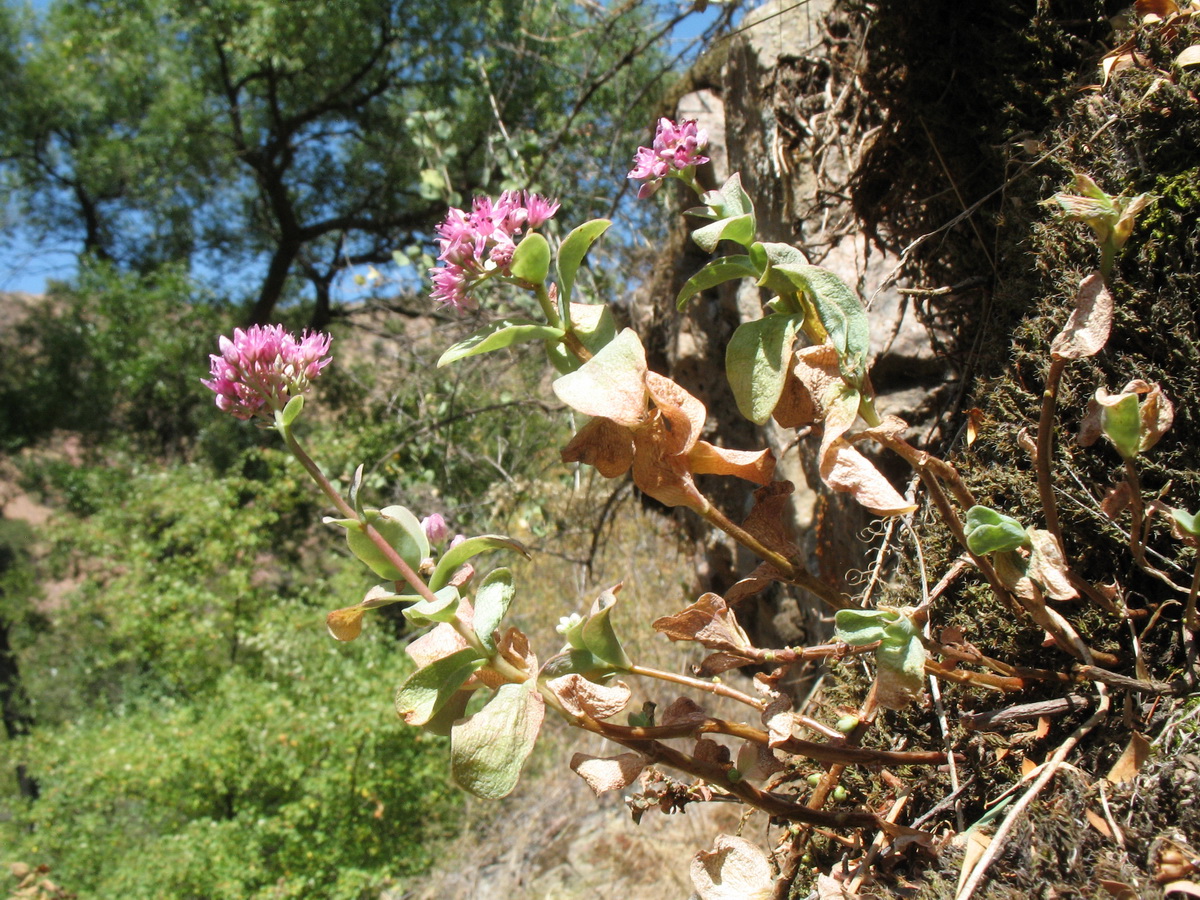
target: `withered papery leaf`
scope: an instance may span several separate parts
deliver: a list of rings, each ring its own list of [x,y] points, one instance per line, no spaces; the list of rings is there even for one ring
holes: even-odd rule
[[[767,728],[769,737],[768,746],[774,749],[791,738],[795,719],[792,709],[791,697],[780,695],[770,701],[764,709],[761,716],[763,725]]]
[[[832,387],[842,383],[837,350],[827,343],[803,348],[795,354],[795,363],[792,370],[794,375],[806,390],[813,409],[813,416],[805,424],[823,419],[827,413],[826,399]]]
[[[631,691],[627,685],[619,681],[608,685],[602,685],[589,681],[579,674],[574,673],[550,680],[547,684],[568,712],[575,716],[603,720],[615,715],[626,707],[631,697]]]
[[[634,429],[634,458],[632,464],[633,480],[640,490],[668,506],[683,506],[698,510],[706,508],[706,501],[696,488],[685,457],[678,455],[672,448],[677,445],[675,438],[668,428],[661,412],[655,409],[646,422]]]
[[[1077,359],[1095,355],[1106,345],[1111,329],[1113,310],[1113,298],[1099,272],[1092,272],[1081,281],[1076,298],[1076,304],[1063,330],[1054,339],[1051,346],[1051,357],[1062,359]]]
[[[725,746],[710,738],[705,737],[697,740],[693,748],[692,756],[700,762],[722,766],[729,764],[731,760],[730,750]]]
[[[777,550],[789,558],[798,554],[799,548],[792,542],[786,522],[790,519],[790,498],[795,486],[789,481],[770,482],[754,492],[755,503],[742,526],[745,530],[767,546]],[[749,578],[768,577],[775,569],[760,567]],[[732,606],[745,594],[739,594],[736,599],[727,592],[726,600]]]
[[[771,867],[765,853],[757,846],[742,838],[724,834],[717,836],[712,850],[699,852],[693,859],[690,869],[693,885],[700,900],[768,900],[773,894],[773,880]]]
[[[904,515],[915,510],[918,506],[905,500],[869,460],[843,439],[837,438],[827,449],[821,458],[820,469],[822,478],[833,491],[850,493],[856,501],[876,515],[885,516]]]
[[[663,726],[686,724],[698,725],[708,719],[708,715],[705,710],[689,698],[681,696],[671,703],[659,716],[659,724]]]
[[[647,370],[645,351],[636,333],[625,328],[621,333],[576,371],[562,376],[552,383],[553,390],[560,400],[573,409],[588,416],[608,418],[619,424],[632,427],[642,421],[646,413],[646,391],[645,382]]]
[[[1044,530],[1031,528],[1026,530],[1032,545],[1028,562],[1027,575],[1041,586],[1046,595],[1056,600],[1066,600],[1076,598],[1079,594],[1069,581],[1067,564],[1057,540],[1051,532]]]
[[[578,774],[588,785],[596,796],[612,790],[620,790],[634,783],[648,762],[643,755],[633,752],[627,752],[614,757],[604,758],[593,757],[582,753],[575,753],[570,762],[570,768]]]
[[[754,660],[742,655],[723,651],[718,651],[707,656],[694,670],[696,676],[702,678],[710,678],[732,669],[751,664]]]
[[[739,477],[760,485],[765,485],[771,482],[775,466],[775,458],[770,448],[758,451],[739,451],[717,447],[705,441],[697,441],[687,455],[688,464],[693,474],[709,474]]]
[[[761,563],[750,575],[740,580],[728,589],[725,596],[726,602],[729,606],[734,607],[743,600],[760,592],[778,580],[778,574],[773,567],[766,563]],[[786,484],[790,487],[790,482],[780,482],[776,484]],[[761,536],[754,532],[750,532],[761,540]]]
[[[1174,411],[1173,404],[1163,393],[1158,383],[1151,385],[1140,405],[1139,411],[1142,425],[1140,449],[1147,450],[1153,447],[1169,429],[1173,423]]]
[[[440,623],[431,630],[406,646],[406,651],[418,668],[423,668],[434,662],[469,646],[459,633],[449,623]]]
[[[615,478],[624,474],[631,466],[634,457],[633,440],[629,429],[607,418],[594,418],[583,427],[560,453],[563,463],[579,462],[593,466],[606,478]]]
[[[662,617],[652,622],[654,630],[667,635],[673,641],[685,640],[697,642],[710,649],[738,652],[752,647],[751,642],[722,597],[714,593],[705,593],[693,603],[675,615]]]
[[[819,407],[805,384],[796,374],[796,367],[794,363],[788,368],[779,400],[772,413],[772,417],[780,427],[787,429],[798,428],[811,424],[819,419]]]
[[[339,609],[329,612],[326,618],[327,631],[336,639],[345,642],[355,640],[362,632],[362,618],[366,609],[359,604],[351,607]]]
[[[674,454],[684,454],[691,450],[702,432],[707,415],[707,411],[703,403],[669,378],[653,372],[647,372],[645,379],[646,390],[666,421],[670,440],[663,443],[668,452]]]

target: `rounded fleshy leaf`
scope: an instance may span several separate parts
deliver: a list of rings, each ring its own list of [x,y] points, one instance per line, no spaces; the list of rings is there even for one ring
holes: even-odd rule
[[[502,319],[489,324],[448,348],[437,361],[437,366],[441,367],[460,359],[506,348],[518,343],[539,340],[558,340],[566,333],[561,329],[531,320],[519,319]]]
[[[726,349],[726,374],[739,409],[743,416],[758,425],[765,424],[778,404],[792,363],[792,348],[798,323],[793,316],[769,315],[761,319],[744,323],[735,330]]]
[[[515,592],[512,573],[508,568],[498,568],[490,573],[480,585],[476,592],[474,604],[474,628],[476,635],[487,650],[494,653],[496,649],[494,633],[500,626],[511,604]]]
[[[536,741],[544,716],[544,701],[537,689],[536,679],[520,684],[503,684],[483,709],[455,725],[451,732],[451,763],[453,779],[461,788],[483,799],[500,799],[511,793],[519,780],[521,771]]]
[[[486,662],[474,649],[466,648],[436,661],[412,673],[396,692],[395,705],[398,714],[410,725],[419,726],[426,724],[442,706],[446,704],[472,674]]]
[[[513,277],[534,285],[543,285],[548,275],[551,259],[550,247],[545,237],[535,232],[525,236],[514,250],[510,267],[510,271]]]
[[[556,263],[559,277],[559,300],[564,306],[570,302],[573,287],[578,270],[591,245],[610,227],[612,221],[605,219],[594,219],[579,225],[570,232],[559,247]],[[571,321],[575,322],[573,311]]]
[[[646,416],[646,397],[645,380],[647,369],[645,351],[637,334],[630,329],[624,329],[619,335],[577,370],[561,377],[553,383],[553,390],[560,400],[576,411],[588,416],[608,418],[621,425],[632,426],[639,424]]]
[[[1029,538],[1024,527],[1018,520],[983,506],[977,505],[968,510],[965,520],[965,528],[968,547],[972,553],[982,556],[997,552],[1011,551],[1029,544]]]
[[[418,518],[406,508],[401,506],[390,506],[380,510],[365,510],[366,524],[371,525],[409,566],[414,572],[418,569],[422,560],[429,556],[430,550],[427,538]],[[380,577],[393,581],[403,580],[404,574],[366,533],[362,523],[355,523],[347,528],[347,542],[351,551]]]
[[[681,310],[693,296],[727,282],[747,277],[757,279],[761,274],[748,255],[734,255],[715,259],[709,262],[687,281],[677,296],[676,303],[677,309]]]
[[[512,538],[501,535],[488,534],[469,538],[448,549],[442,556],[429,580],[429,587],[436,592],[449,583],[455,572],[470,559],[482,553],[498,549],[505,549],[517,552],[527,559],[532,558],[524,545]]]

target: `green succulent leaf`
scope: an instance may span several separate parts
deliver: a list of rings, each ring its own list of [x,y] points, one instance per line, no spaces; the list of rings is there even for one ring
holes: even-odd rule
[[[730,240],[747,247],[752,242],[755,230],[755,221],[752,214],[746,214],[721,219],[696,229],[692,235],[694,242],[706,252],[710,253],[714,251],[721,240]]]
[[[1100,411],[1102,431],[1124,459],[1133,459],[1137,457],[1140,449],[1142,433],[1142,424],[1140,415],[1139,400],[1136,394],[1131,393],[1124,396],[1115,404],[1102,406]]]
[[[404,609],[403,614],[408,621],[416,627],[423,627],[433,623],[452,622],[456,616],[460,598],[460,593],[456,587],[448,586],[434,593],[437,601],[432,602],[417,595],[398,597],[399,601],[413,601],[411,605]]]
[[[551,259],[551,250],[545,237],[538,233],[532,231],[515,248],[509,270],[514,278],[535,285],[543,285],[548,275]]]
[[[841,641],[852,646],[862,646],[885,640],[887,636],[886,627],[894,624],[899,614],[892,610],[843,609],[835,613],[835,640]]]
[[[544,717],[544,701],[538,692],[535,678],[523,684],[503,684],[482,710],[455,724],[451,731],[451,764],[454,780],[464,789],[476,796],[486,799],[500,799],[510,794],[518,782],[522,768],[534,746]]]
[[[506,348],[518,343],[537,340],[558,341],[565,333],[562,329],[526,319],[506,318],[491,323],[448,348],[438,360],[437,366],[441,367],[460,359]]]
[[[837,350],[842,377],[855,387],[861,387],[865,375],[870,342],[870,332],[867,313],[858,297],[835,273],[817,266],[787,263],[772,266],[768,273],[768,281],[773,272],[783,275],[791,285],[810,299],[831,345]]]
[[[453,696],[472,674],[487,661],[471,648],[465,648],[413,672],[398,689],[395,699],[396,712],[410,725],[419,726],[426,724]]]
[[[604,663],[626,671],[632,664],[616,635],[610,620],[610,614],[616,601],[615,595],[610,591],[605,591],[597,600],[582,629],[581,636],[584,647]]]
[[[747,255],[733,255],[712,260],[686,282],[678,295],[676,302],[677,308],[682,310],[689,300],[697,294],[729,281],[747,277],[757,279],[761,274]]]
[[[514,593],[513,575],[508,568],[498,568],[487,576],[476,591],[474,606],[474,627],[476,635],[487,650],[492,654],[497,650],[493,634],[500,626],[511,604]]]
[[[1183,510],[1177,509],[1171,509],[1170,511],[1173,518],[1180,530],[1194,538],[1200,538],[1200,511],[1195,514],[1190,514]]]
[[[559,249],[556,262],[559,279],[559,300],[561,312],[565,321],[574,283],[579,268],[590,247],[613,224],[608,219],[594,219],[580,225],[571,231],[563,241]]]
[[[777,405],[782,394],[792,356],[792,347],[798,323],[793,316],[769,315],[761,319],[744,323],[737,328],[731,338],[726,351],[726,374],[740,412],[746,418],[758,425],[766,423]]]
[[[303,395],[297,395],[290,399],[280,414],[280,418],[283,425],[289,427],[293,424],[300,414],[303,408],[304,403],[304,399]]]
[[[364,511],[365,522],[374,528],[414,572],[418,569],[422,560],[429,556],[430,550],[428,540],[418,519],[407,508],[400,506],[390,506],[380,510],[368,509]],[[393,581],[403,580],[404,574],[365,533],[364,523],[350,520],[352,524],[347,527],[347,543],[352,553],[382,578]]]
[[[1029,544],[1029,538],[1025,528],[1018,520],[983,506],[976,505],[967,511],[965,523],[965,528],[968,548],[975,554],[982,556],[997,552],[1011,551]]]
[[[436,592],[447,584],[452,576],[462,565],[475,556],[492,550],[503,549],[514,551],[529,559],[530,554],[523,544],[508,536],[487,534],[469,538],[446,551],[438,562],[434,571],[429,580],[429,587]]]

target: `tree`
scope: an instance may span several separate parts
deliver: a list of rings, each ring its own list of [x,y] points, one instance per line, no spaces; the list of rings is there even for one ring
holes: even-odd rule
[[[225,276],[253,272],[245,282],[253,322],[268,320],[279,302],[306,284],[316,304],[316,324],[329,319],[331,286],[349,267],[388,262],[397,247],[426,244],[447,203],[517,184],[512,179],[538,172],[540,190],[584,189],[590,179],[545,167],[545,159],[579,159],[578,147],[595,157],[594,125],[619,134],[626,114],[639,126],[666,65],[653,40],[684,15],[656,25],[651,2],[631,2],[613,10],[591,5],[493,3],[465,0],[450,4],[352,0],[292,4],[263,0],[96,2],[60,0],[40,22],[6,10],[1,33],[7,58],[0,143],[9,200],[35,235],[79,238],[83,252],[139,271],[182,258]]]

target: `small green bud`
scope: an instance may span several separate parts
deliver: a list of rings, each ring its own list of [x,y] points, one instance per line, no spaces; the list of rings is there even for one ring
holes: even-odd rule
[[[727,770],[727,777],[731,782],[736,783],[742,779],[742,774],[736,767],[732,767]]]
[[[808,775],[806,779],[807,782],[810,786],[815,787],[820,783],[821,779],[821,775],[817,773],[813,773]]]
[[[846,715],[839,718],[834,728],[839,732],[845,734],[849,734],[860,725],[860,719],[856,716],[852,715]]]
[[[848,791],[843,786],[839,785],[832,791],[832,795],[835,801],[840,802],[846,800],[848,796]]]

